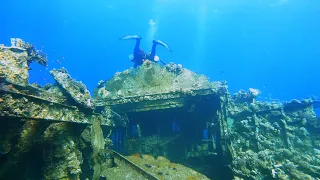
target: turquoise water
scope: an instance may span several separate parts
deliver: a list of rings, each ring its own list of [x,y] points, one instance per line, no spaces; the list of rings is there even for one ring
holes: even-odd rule
[[[111,78],[115,72],[124,70],[133,66],[127,56],[133,52],[134,41],[119,41],[119,37],[128,34],[137,34],[143,37],[141,46],[148,52],[151,48],[151,41],[156,38],[166,42],[171,46],[173,53],[168,52],[165,48],[159,47],[157,53],[164,62],[171,62],[178,63],[193,71],[207,75],[212,80],[226,80],[229,84],[229,89],[232,93],[242,89],[247,89],[251,87],[261,89],[263,98],[285,100],[315,96],[320,96],[320,84],[318,71],[320,52],[320,1],[284,0],[254,1],[235,0],[221,1],[211,1],[207,0],[195,1],[170,0],[114,1],[107,0],[81,1],[70,0],[42,1],[38,0],[26,1],[1,1],[1,30],[0,43],[9,44],[9,37],[19,37],[26,41],[34,44],[38,49],[42,48],[48,54],[49,62],[48,67],[41,67],[32,63],[30,82],[36,82],[42,84],[53,81],[48,72],[51,68],[65,67],[72,76],[79,80],[83,81],[92,93],[99,80]]]

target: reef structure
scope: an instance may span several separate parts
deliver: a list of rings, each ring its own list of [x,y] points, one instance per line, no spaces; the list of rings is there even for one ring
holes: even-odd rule
[[[217,171],[223,172],[225,175],[220,174],[220,178],[251,179],[271,178],[288,179],[310,179],[319,177],[319,141],[319,121],[316,117],[314,110],[318,105],[318,101],[307,99],[301,101],[295,100],[288,102],[267,102],[256,100],[261,93],[258,89],[251,88],[247,91],[242,90],[230,96],[225,82],[210,82],[205,76],[199,75],[172,63],[163,66],[147,61],[140,67],[116,73],[114,77],[107,81],[101,81],[95,91],[95,99],[97,106],[108,107],[120,114],[126,114],[129,120],[128,127],[137,125],[137,138],[127,138],[126,150],[132,153],[136,152],[156,156],[165,155],[170,158],[182,162],[187,159],[196,159],[216,157],[218,166],[210,165]],[[168,129],[163,128],[168,121],[179,124],[184,132],[168,135]],[[199,138],[199,134],[203,134],[200,129],[206,129],[208,133],[206,140]],[[179,155],[171,153],[178,150]],[[198,168],[201,172],[205,173],[204,169]],[[213,179],[218,174],[210,175]],[[176,158],[183,154],[184,158]],[[209,165],[205,163],[201,165]]]
[[[230,166],[236,179],[264,179],[268,178],[283,179],[312,179],[320,177],[319,155],[318,153],[320,146],[319,136],[320,130],[315,122],[320,122],[316,117],[313,107],[314,103],[312,99],[301,100],[293,100],[285,103],[277,102],[269,102],[253,101],[250,91],[240,91],[232,96],[228,108],[229,115],[227,121],[228,136],[231,162]]]
[[[29,64],[33,61],[45,66],[47,63],[47,59],[45,54],[40,50],[36,50],[32,44],[25,42],[19,38],[11,38],[11,46],[6,46],[0,43],[0,58],[1,60],[0,78],[5,79],[9,82],[11,82],[25,87],[28,83],[28,76]]]
[[[34,46],[17,38],[13,38],[11,47],[1,45],[0,52],[1,71],[0,92],[0,117],[2,124],[0,131],[1,140],[0,151],[0,177],[23,179],[27,178],[40,179],[97,179],[102,178],[104,172],[109,169],[115,167],[115,162],[119,166],[124,166],[127,172],[131,172],[138,174],[149,174],[134,164],[128,167],[123,162],[130,162],[119,153],[108,150],[112,144],[109,138],[114,128],[126,128],[128,121],[126,115],[122,113],[118,113],[109,106],[104,107],[102,112],[100,107],[94,102],[84,84],[73,79],[64,68],[58,69],[54,69],[50,72],[56,81],[55,84],[48,84],[42,87],[36,84],[28,84],[29,65],[32,60],[46,66],[47,61],[44,53],[35,49]],[[124,175],[120,173],[112,175],[115,177],[120,177]],[[23,169],[25,170],[17,176],[17,172]],[[114,158],[117,159],[114,163]]]
[[[188,102],[194,101],[199,101],[213,95],[219,96],[227,92],[227,86],[225,82],[210,82],[208,78],[203,75],[199,75],[191,71],[173,63],[168,64],[164,66],[154,63],[150,61],[146,61],[143,65],[137,68],[136,70],[132,68],[125,71],[116,73],[115,76],[107,81],[101,81],[95,91],[95,101],[97,102],[97,106],[111,106],[118,112],[134,112],[178,108],[188,106]]]
[[[127,131],[129,135],[125,137],[121,141],[126,143],[119,144],[115,147],[120,147],[125,146],[125,150],[130,154],[139,153],[152,155],[156,157],[165,155],[175,161],[183,163],[190,158],[200,158],[226,156],[222,150],[223,142],[215,139],[222,137],[225,132],[220,130],[222,125],[220,120],[224,115],[222,109],[227,103],[224,99],[228,94],[227,83],[218,81],[212,82],[205,76],[197,74],[179,65],[172,63],[162,66],[150,61],[146,61],[142,65],[135,69],[132,68],[115,74],[112,78],[106,81],[100,81],[94,95],[96,104],[101,109],[108,108],[116,112],[120,115],[128,118]],[[203,130],[206,130],[206,139],[201,139]],[[223,163],[216,163],[217,168],[224,168],[218,164]],[[131,131],[131,127],[137,128]],[[216,161],[222,161],[222,158]],[[136,135],[133,131],[137,131]]]
[[[34,61],[42,65],[46,65],[47,61],[45,54],[41,51],[36,49],[29,43],[25,42],[18,38],[12,38],[10,47],[0,45],[0,117],[1,123],[0,132],[0,178],[6,177],[6,179],[14,178],[19,179],[32,178],[39,179],[43,178],[48,179],[80,179],[82,164],[87,162],[82,159],[93,156],[89,153],[83,156],[82,151],[91,145],[90,141],[86,137],[88,136],[85,132],[89,131],[89,139],[91,138],[90,129],[93,121],[97,121],[99,125],[106,128],[114,126],[112,119],[118,119],[111,114],[100,114],[93,112],[93,106],[90,95],[83,84],[72,79],[65,69],[53,70],[52,73],[56,80],[55,84],[48,84],[42,87],[36,84],[28,84],[29,66],[30,62]],[[26,168],[25,174],[21,173],[17,176],[16,170],[22,168]],[[39,169],[27,168],[29,167],[36,167]],[[60,77],[66,77],[64,80]]]
[[[50,72],[53,76],[54,78],[61,87],[63,87],[73,100],[74,100],[79,104],[85,107],[93,109],[94,107],[93,101],[91,98],[90,92],[87,89],[85,85],[81,82],[76,81],[72,79],[65,68],[62,68],[57,70],[55,69],[51,70]]]
[[[251,88],[247,91],[242,90],[232,95],[228,91],[227,82],[212,82],[206,76],[197,74],[179,65],[172,63],[162,66],[148,60],[136,69],[131,68],[122,72],[117,72],[111,79],[100,81],[92,97],[84,84],[72,78],[65,68],[54,69],[50,72],[56,83],[43,86],[28,83],[29,65],[32,60],[46,66],[47,60],[45,54],[18,38],[13,38],[9,47],[0,45],[0,135],[0,179],[135,179],[269,179],[314,179],[320,177],[320,120],[315,116],[314,108],[319,108],[319,101],[310,99],[281,102],[258,101],[261,91]]]

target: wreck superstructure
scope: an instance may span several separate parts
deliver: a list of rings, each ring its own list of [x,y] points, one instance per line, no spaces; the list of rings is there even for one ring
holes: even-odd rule
[[[84,83],[72,79],[65,68],[51,70],[50,74],[54,77],[56,83],[43,86],[28,83],[28,66],[32,60],[46,66],[47,61],[44,52],[35,49],[32,45],[14,37],[11,46],[0,45],[0,77],[1,81],[0,98],[0,117],[1,121],[0,134],[0,177],[23,179],[27,178],[42,179],[136,179],[259,179],[268,178],[291,179],[308,179],[320,177],[320,148],[319,131],[320,124],[313,110],[316,102],[309,99],[300,101],[296,100],[284,103],[276,102],[263,102],[255,99],[260,94],[253,89],[238,92],[233,95],[229,94],[226,82],[212,82],[203,75],[199,75],[179,65],[171,63],[163,66],[147,61],[140,67],[116,73],[111,79],[99,82],[92,98]],[[23,173],[15,174],[23,169]]]
[[[223,98],[227,96],[227,84],[224,82],[210,82],[205,76],[197,74],[191,71],[173,63],[163,66],[148,61],[135,70],[131,69],[118,73],[112,78],[105,82],[101,82],[95,92],[95,101],[98,107],[107,107],[124,116],[128,117],[129,121],[126,129],[121,132],[127,136],[121,141],[125,142],[115,147],[121,147],[128,153],[152,154],[154,156],[166,156],[175,161],[182,161],[194,157],[200,157],[212,156],[221,157],[224,153],[220,145],[216,148],[217,144],[224,143],[219,141],[221,134],[223,134],[220,123],[220,119],[224,116],[222,109],[226,107],[226,102]],[[204,130],[207,132],[205,140],[202,135]]]

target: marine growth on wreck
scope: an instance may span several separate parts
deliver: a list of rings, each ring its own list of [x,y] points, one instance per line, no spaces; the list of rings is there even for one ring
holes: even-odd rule
[[[204,75],[200,75],[173,63],[162,65],[147,61],[137,68],[131,68],[122,72],[116,72],[112,78],[100,81],[91,96],[85,84],[72,78],[66,68],[54,69],[50,71],[56,83],[42,86],[28,83],[29,64],[33,61],[42,65],[47,65],[46,55],[32,45],[18,38],[11,38],[11,46],[0,45],[0,117],[1,121],[0,132],[0,179],[164,179],[277,179],[313,179],[320,178],[320,121],[316,117],[313,107],[320,103],[311,99],[294,100],[286,102],[271,102],[258,100],[260,93],[258,89],[241,90],[234,94],[229,94],[227,82],[211,81]]]

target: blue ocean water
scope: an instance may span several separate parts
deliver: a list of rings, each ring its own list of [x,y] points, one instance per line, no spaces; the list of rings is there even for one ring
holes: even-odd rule
[[[173,53],[168,52],[165,48],[158,47],[158,54],[163,61],[178,63],[191,70],[206,75],[212,80],[227,80],[231,94],[241,89],[256,88],[261,89],[263,98],[272,99],[289,100],[293,98],[299,99],[313,96],[320,97],[320,82],[319,78],[320,56],[320,1],[286,0],[267,0],[263,1],[235,0],[153,0],[127,1],[93,0],[89,1],[79,0],[61,0],[49,1],[31,0],[27,1],[17,0],[2,0],[0,9],[1,15],[0,43],[9,44],[11,37],[18,37],[35,45],[38,49],[42,48],[48,54],[49,62],[48,67],[42,67],[36,64],[32,64],[30,82],[36,82],[42,84],[53,81],[49,74],[49,69],[65,67],[73,77],[85,83],[92,93],[99,80],[111,78],[115,72],[124,70],[132,66],[127,56],[133,51],[134,41],[120,41],[119,37],[128,34],[137,34],[143,37],[142,46],[147,52],[151,47],[151,41],[156,38],[166,42],[171,46]]]

